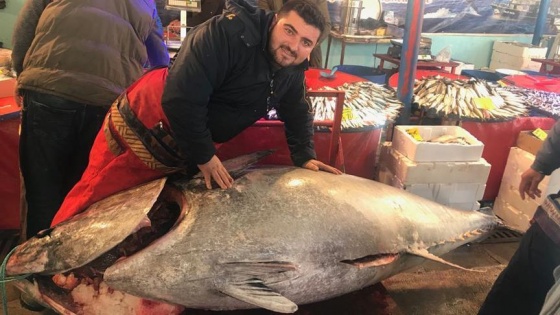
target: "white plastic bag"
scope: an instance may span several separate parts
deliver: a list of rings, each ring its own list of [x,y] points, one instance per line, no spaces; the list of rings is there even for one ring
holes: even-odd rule
[[[451,59],[451,48],[450,46],[446,46],[436,55],[435,60],[441,62],[449,62]]]

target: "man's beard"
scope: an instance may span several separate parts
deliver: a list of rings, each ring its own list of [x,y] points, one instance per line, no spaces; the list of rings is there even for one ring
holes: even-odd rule
[[[280,45],[278,48],[273,51],[273,59],[276,64],[281,67],[285,67],[289,66],[293,64],[293,61],[288,64],[283,64],[285,52],[286,52],[292,57],[293,57],[294,62],[297,58],[297,53],[293,51],[288,47],[284,45]]]

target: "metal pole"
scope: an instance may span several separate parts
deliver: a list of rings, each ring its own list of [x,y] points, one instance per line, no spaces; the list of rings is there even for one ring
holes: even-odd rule
[[[418,58],[419,46],[421,35],[424,11],[424,0],[409,0],[407,6],[407,10],[403,40],[403,45],[401,55],[401,60],[399,70],[397,97],[405,104],[401,114],[397,120],[397,124],[408,124],[410,120],[414,81],[415,80],[416,68]]]
[[[534,34],[532,40],[532,44],[538,46],[540,46],[540,42],[542,38],[547,21],[548,13],[550,5],[550,0],[541,0],[540,3],[538,14],[535,27]]]

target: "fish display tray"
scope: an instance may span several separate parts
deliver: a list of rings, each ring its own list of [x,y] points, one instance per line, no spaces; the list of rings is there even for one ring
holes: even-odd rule
[[[404,125],[395,127],[392,143],[393,148],[414,162],[461,161],[478,161],[482,156],[484,144],[477,139],[464,129],[458,126],[429,126]],[[468,145],[449,143],[443,143],[425,142],[428,140],[434,139],[444,135],[448,135],[462,137],[470,144]],[[407,130],[413,128],[417,128],[420,135],[425,141],[418,141],[408,134]]]

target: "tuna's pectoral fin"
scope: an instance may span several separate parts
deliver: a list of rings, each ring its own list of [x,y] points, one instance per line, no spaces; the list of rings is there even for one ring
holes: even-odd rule
[[[357,259],[350,260],[346,260],[340,261],[343,263],[349,264],[359,268],[359,269],[387,265],[395,261],[399,256],[398,254],[385,253],[385,254],[370,255],[362,257]]]
[[[472,269],[466,268],[453,263],[447,261],[435,255],[430,253],[425,249],[416,249],[412,250],[408,250],[407,253],[424,258],[430,260],[434,261],[447,265],[467,271],[470,271],[483,272],[483,271]]]
[[[294,277],[293,271],[298,269],[293,263],[281,261],[258,261],[256,262],[231,262],[223,264],[225,283],[218,285],[218,290],[225,294],[245,302],[273,311],[283,313],[294,313],[297,309],[297,305],[280,294],[272,290],[268,285],[290,280]]]
[[[262,280],[254,278],[256,279],[248,279],[243,283],[226,284],[219,290],[223,293],[237,299],[272,311],[283,313],[293,313],[298,309],[297,305],[285,297],[274,291],[264,284]]]

